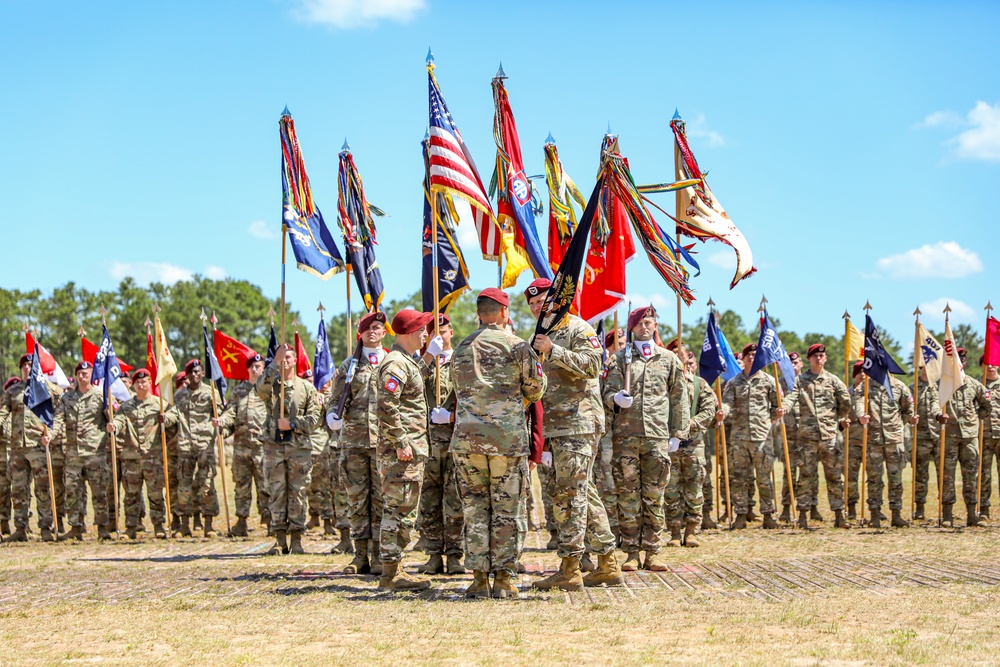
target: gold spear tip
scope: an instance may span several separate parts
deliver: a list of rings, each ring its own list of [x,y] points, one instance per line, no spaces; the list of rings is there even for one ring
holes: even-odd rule
[[[843,315],[842,314],[842,319],[848,320],[850,319],[850,315],[849,313],[845,308],[845,311]]]
[[[918,306],[913,313],[913,315],[919,317],[922,313],[922,312]]]
[[[147,317],[144,324],[147,329],[149,329],[152,325],[152,323],[149,317],[147,315]],[[82,332],[82,328],[81,326],[81,330]]]
[[[273,321],[276,314],[275,310],[273,309],[273,305],[269,305],[268,315],[271,320]]]
[[[873,308],[870,303],[870,301],[866,300],[866,303],[864,307],[862,308],[866,311],[868,311],[872,309]]]
[[[707,302],[707,305],[710,309],[715,306],[715,303],[711,297],[712,296],[710,296]]]
[[[153,313],[157,313],[161,311],[161,308],[159,307],[158,302],[154,302],[153,307]]]
[[[317,310],[318,312],[322,313],[325,311],[325,307],[323,305],[321,301],[320,300]]]
[[[950,303],[946,302],[946,305],[943,311],[945,313],[950,313],[952,309],[950,307]]]
[[[990,301],[988,301],[988,302],[984,309],[985,310],[988,312],[993,310],[993,308]]]
[[[81,324],[78,331],[78,335],[82,338],[85,337],[85,331],[83,325]]]
[[[28,319],[24,319],[23,324],[23,329],[24,333],[29,331],[29,326]]]
[[[764,312],[766,309],[766,305],[768,301],[764,295],[762,293],[762,298],[757,312]]]
[[[203,323],[207,322],[208,318],[205,312],[204,308],[202,308],[200,314],[199,319],[201,319]]]

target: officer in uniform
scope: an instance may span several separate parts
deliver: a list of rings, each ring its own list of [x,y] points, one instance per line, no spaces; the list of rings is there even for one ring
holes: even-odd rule
[[[997,459],[1000,467],[1000,375],[996,366],[985,364],[985,356],[980,356],[980,365],[983,369],[983,384],[991,404],[991,411],[988,417],[983,420],[983,451],[980,502],[980,517],[989,520],[992,490],[992,476],[993,460]]]
[[[179,426],[175,425],[167,428],[167,455],[168,459],[167,472],[169,480],[168,491],[172,516],[170,527],[171,536],[179,536],[181,529],[179,492],[180,480],[180,461],[178,447]],[[174,377],[174,396],[187,386],[188,381],[186,372],[180,371]]]
[[[189,519],[193,516],[197,528],[200,516],[204,518],[204,534],[207,538],[216,534],[212,524],[219,511],[218,497],[215,486],[216,467],[215,428],[213,424],[213,393],[216,406],[222,403],[221,398],[212,382],[204,382],[205,371],[200,360],[192,359],[184,366],[188,385],[176,393],[174,406],[178,419],[178,445],[180,470],[178,496],[180,508],[180,536],[190,537],[192,528]]]
[[[925,505],[931,468],[935,471],[935,478],[938,474],[940,434],[941,425],[937,418],[940,412],[937,383],[928,381],[926,367],[921,364],[917,389],[917,402],[916,409],[918,420],[915,430],[916,466],[914,474],[915,508],[912,520],[925,520]]]

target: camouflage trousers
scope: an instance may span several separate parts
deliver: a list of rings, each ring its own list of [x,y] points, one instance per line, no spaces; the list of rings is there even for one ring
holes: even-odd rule
[[[0,453],[0,520],[9,521],[11,517],[11,484],[8,469],[8,455],[5,448]]]
[[[71,454],[66,461],[65,477],[67,498],[71,501],[68,518],[70,526],[84,526],[86,512],[86,491],[85,484],[89,484],[94,510],[94,520],[97,526],[109,525],[109,505],[107,495],[110,473],[106,455],[103,451],[96,454],[87,455]]]
[[[774,500],[774,492],[771,475],[774,465],[774,456],[769,440],[756,441],[748,439],[738,438],[728,443],[729,469],[731,478],[734,515],[747,514],[751,506],[750,501],[755,477],[760,499],[760,506],[762,514],[771,514],[775,511]]]
[[[172,453],[168,453],[168,464],[167,469],[169,477],[169,483],[168,487],[169,491],[169,502],[172,515],[177,516],[181,515],[179,504],[180,468],[179,457],[176,452]]]
[[[331,492],[333,503],[335,528],[350,530],[349,509],[348,497],[341,470],[341,458],[340,449],[328,447],[326,451],[330,473],[330,478],[332,487]]]
[[[713,466],[713,458],[715,451],[714,430],[708,430],[702,440],[703,444],[705,462],[704,467],[705,473],[702,487],[703,505],[703,514],[710,515],[714,506],[714,494],[713,476],[715,472]]]
[[[964,438],[946,432],[944,455],[943,494],[942,505],[950,505],[956,503],[956,493],[955,470],[956,464],[960,466],[963,487],[962,492],[963,499],[966,504],[975,504],[977,500],[977,483],[979,459],[977,438]]]
[[[113,466],[113,458],[109,450],[107,457],[107,461],[109,473],[106,495],[108,504],[109,518],[109,522],[113,525],[117,525],[118,512],[125,498],[125,480],[124,461],[121,455],[122,453],[119,447],[116,454],[117,460],[117,475],[118,487],[116,492],[115,486],[116,472]],[[145,515],[145,508],[140,495],[141,513]],[[115,502],[117,497],[118,503]]]
[[[686,446],[683,442],[677,451],[669,454],[670,464],[670,475],[665,489],[664,502],[665,516],[666,522],[701,521],[704,501],[703,486],[706,475],[704,452],[704,444],[699,440],[690,441]]]
[[[52,447],[52,464],[57,516],[61,518],[66,516],[66,498],[65,475],[65,457],[63,448],[60,446]]]
[[[453,458],[449,451],[450,442],[432,437],[429,448],[429,454],[424,463],[419,505],[418,529],[427,543],[426,553],[430,554],[462,556],[463,551],[463,529],[464,525],[463,504]]]
[[[178,506],[178,513],[182,515],[190,515],[198,513],[208,517],[213,517],[219,515],[219,503],[215,485],[216,465],[216,453],[211,446],[204,449],[179,453]]]
[[[847,492],[848,503],[853,504],[857,503],[860,498],[860,477],[861,465],[864,452],[860,438],[856,441],[852,438],[849,445],[848,472],[848,477],[845,481]],[[869,445],[869,455],[871,448]]]
[[[269,513],[269,492],[264,477],[263,450],[263,444],[256,444],[251,446],[242,444],[234,446],[232,465],[232,472],[234,483],[235,511],[237,517],[249,518],[253,497],[253,490],[256,486],[256,506],[259,514],[263,520]]]
[[[125,494],[124,506],[126,527],[138,527],[141,523],[141,515],[143,508],[142,488],[145,483],[150,512],[150,518],[154,525],[163,523],[165,515],[164,488],[162,454],[155,450],[142,455],[142,458],[133,458],[121,459]]]
[[[464,509],[466,566],[473,570],[493,573],[503,571],[516,576],[518,562],[522,553],[527,521],[525,500],[530,479],[526,457],[512,457],[467,454],[455,456],[455,465]]]
[[[935,478],[938,478],[940,443],[939,438],[926,437],[918,435],[916,443],[916,468],[914,472],[915,500],[916,504],[924,504],[926,500],[931,469],[933,469]],[[940,486],[940,478],[936,481]]]
[[[325,520],[331,520],[334,516],[332,493],[332,484],[330,474],[329,460],[325,449],[321,452],[312,452],[312,474],[310,486],[308,492],[308,504],[310,516],[317,516]]]
[[[598,490],[608,516],[609,525],[614,533],[619,529],[617,487],[614,475],[614,455],[612,439],[610,435],[605,435],[600,440],[598,446],[598,453],[593,468],[593,481]]]
[[[544,529],[550,532],[559,530],[559,528],[555,518],[553,506],[553,495],[555,491],[555,472],[553,466],[547,466],[539,464],[535,469],[539,478],[545,522]]]
[[[49,490],[48,471],[46,455],[43,447],[12,449],[8,469],[11,485],[11,497],[13,508],[15,528],[27,528],[31,498],[31,486],[34,485],[39,528],[51,528],[53,523]]]
[[[343,448],[340,455],[341,469],[341,479],[344,484],[348,498],[348,517],[351,529],[351,536],[354,541],[361,540],[378,539],[383,512],[383,503],[376,451],[372,448]]]
[[[825,440],[815,440],[805,439],[800,441],[800,466],[799,487],[796,491],[796,504],[799,511],[811,509],[814,505],[813,484],[818,485],[819,463],[822,461],[827,488],[827,493],[830,509],[834,511],[844,510],[842,477],[843,461],[842,449],[835,437]]]
[[[413,461],[398,461],[394,448],[378,454],[378,472],[380,477],[381,495],[383,505],[380,528],[378,535],[379,547],[379,557],[382,563],[399,563],[402,559],[404,550],[409,542],[416,522],[425,457],[414,454]]]
[[[310,483],[312,462],[311,449],[283,444],[265,443],[263,457],[264,477],[267,481],[270,518],[270,527],[275,531],[301,532],[305,530],[306,518],[306,495]]]
[[[553,513],[559,528],[559,558],[582,557],[586,547],[595,554],[605,555],[614,551],[616,539],[610,529],[606,511],[592,478],[592,469],[597,451],[597,433],[548,438],[548,443],[553,455],[555,474],[553,498]]]
[[[888,491],[889,509],[894,510],[902,510],[903,488],[902,473],[905,466],[905,447],[901,440],[899,443],[874,444],[869,443],[867,453],[866,470],[868,478],[867,483],[868,496],[867,501],[868,506],[874,513],[883,503],[883,469],[888,479]]]
[[[798,444],[796,441],[789,439],[788,444],[788,450],[789,466],[791,470],[792,489],[797,489],[800,483],[801,471],[800,461],[801,457]],[[784,445],[779,442],[780,450],[775,449],[775,456],[781,463],[781,502],[784,508],[791,505],[791,498],[790,493],[796,493],[789,489],[789,475],[786,469],[784,453]],[[816,506],[816,499],[815,494],[812,494],[813,501],[812,504]]]
[[[1000,467],[1000,437],[992,437],[988,434],[984,434],[983,444],[982,471],[981,483],[980,504],[981,508],[988,508],[991,506],[992,487],[992,471],[994,459],[998,460],[998,467]]]
[[[663,535],[665,523],[664,506],[665,493],[671,471],[671,461],[668,451],[668,440],[664,438],[650,438],[634,436],[614,437],[615,478],[618,491],[619,528],[622,541],[622,550],[630,553],[642,550],[652,554],[658,552],[663,545]]]

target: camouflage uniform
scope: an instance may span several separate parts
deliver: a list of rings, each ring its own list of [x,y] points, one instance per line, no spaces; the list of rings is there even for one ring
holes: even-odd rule
[[[346,530],[350,533],[351,526],[349,516],[349,501],[345,481],[342,475],[341,462],[340,432],[331,434],[327,444],[327,448],[325,453],[331,488],[330,492],[333,506],[335,528],[339,530]]]
[[[917,389],[917,412],[919,420],[916,429],[916,468],[914,472],[915,504],[925,505],[928,488],[930,470],[934,469],[934,476],[938,478],[940,435],[941,425],[936,418],[940,412],[937,383],[930,383],[919,379]],[[940,478],[936,481],[940,486]]]
[[[167,470],[169,483],[167,486],[170,509],[172,515],[171,519],[180,516],[179,490],[180,484],[180,463],[178,447],[179,426],[175,423],[174,425],[166,429],[167,439]]]
[[[547,532],[558,532],[559,526],[556,520],[553,505],[553,496],[555,492],[555,482],[556,478],[554,466],[540,465],[536,466],[535,471],[538,475],[541,493],[545,523],[544,527]]]
[[[703,503],[703,517],[711,517],[714,506],[714,481],[713,476],[715,472],[714,466],[719,463],[712,460],[716,453],[716,429],[711,424],[702,437],[705,462],[705,474],[702,487]]]
[[[978,435],[980,419],[986,419],[991,413],[991,404],[986,395],[986,389],[981,383],[970,376],[966,376],[964,384],[954,393],[948,402],[946,408],[949,421],[945,426],[944,474],[943,479],[944,484],[942,504],[946,506],[954,504],[956,500],[955,473],[956,462],[960,465],[963,485],[963,499],[967,505],[976,505],[978,467],[979,463],[978,448]]]
[[[159,419],[160,409],[160,398],[150,395],[144,400],[133,398],[124,404],[115,417],[118,456],[124,471],[126,528],[137,528],[141,522],[140,514],[142,509],[142,487],[145,482],[150,511],[150,518],[154,525],[163,523],[165,516],[163,458]],[[164,425],[169,427],[177,423],[176,411],[166,411]]]
[[[248,381],[242,381],[234,388],[229,403],[220,417],[220,430],[225,437],[233,436],[232,474],[234,481],[235,511],[237,517],[247,518],[250,514],[254,486],[256,486],[256,505],[263,522],[267,519],[269,511],[269,495],[263,472],[263,439],[267,410],[265,404],[254,390],[253,384]]]
[[[761,513],[770,514],[774,512],[774,491],[771,478],[774,462],[774,454],[769,441],[772,423],[777,417],[778,402],[776,381],[762,369],[751,375],[741,372],[727,382],[723,391],[722,410],[733,429],[727,441],[733,498],[734,514],[746,515],[750,508],[749,484],[755,475],[760,497]]]
[[[989,416],[983,420],[983,450],[980,507],[988,512],[991,505],[992,485],[992,469],[995,456],[1000,466],[1000,377],[994,380],[985,380],[984,385],[992,407]]]
[[[714,421],[718,403],[710,385],[697,375],[684,375],[691,404],[688,439],[681,442],[677,451],[670,453],[671,473],[665,491],[665,513],[667,522],[676,523],[701,523],[704,502],[703,487],[706,470],[704,438],[706,427]]]
[[[106,429],[108,421],[103,405],[103,396],[100,390],[93,388],[84,394],[73,388],[64,394],[55,412],[55,422],[52,439],[62,443],[66,454],[66,491],[69,502],[69,522],[71,526],[83,527],[86,511],[84,482],[89,482],[95,516],[95,523],[99,526],[109,526],[109,511],[111,502],[107,495],[109,487],[110,471],[107,458],[109,439]],[[50,504],[46,496],[45,505]]]
[[[669,438],[675,437],[682,441],[687,440],[690,420],[690,398],[682,364],[676,355],[651,341],[647,341],[651,346],[648,358],[636,350],[632,355],[629,392],[633,399],[633,405],[625,410],[614,403],[614,396],[625,387],[625,350],[618,350],[610,366],[604,389],[604,406],[613,413],[612,425],[619,519],[623,550],[630,554],[642,550],[649,554],[656,554],[663,547],[664,513],[664,499],[670,471]]]
[[[868,427],[866,472],[868,477],[868,506],[873,514],[881,508],[883,495],[883,467],[889,480],[889,506],[891,510],[902,510],[903,493],[902,472],[905,465],[904,426],[913,416],[913,401],[909,388],[897,378],[890,376],[892,391],[891,397],[881,384],[869,381],[869,403],[867,413],[870,417]],[[856,413],[865,414],[863,390],[853,396],[853,408]]]
[[[282,384],[279,361],[275,358],[252,387],[265,405],[267,417],[263,427],[264,451],[264,477],[268,486],[269,510],[272,530],[300,533],[306,528],[306,494],[310,481],[312,458],[311,436],[314,430],[321,427],[322,411],[321,398],[312,383],[297,377],[284,381],[283,406],[282,410]],[[278,421],[282,414],[290,421],[291,429],[286,440],[278,441]]]
[[[427,543],[426,554],[462,556],[463,551],[463,507],[453,458],[449,450],[454,428],[454,424],[429,424],[429,453],[425,463],[419,505],[419,531]],[[450,358],[440,364],[442,407],[454,413],[455,409],[455,398],[452,379],[452,364]],[[436,406],[436,387],[435,374],[432,368],[426,380],[425,396],[429,409]]]
[[[842,474],[843,452],[837,441],[838,421],[848,417],[850,410],[850,394],[842,381],[826,369],[817,375],[808,369],[799,374],[795,388],[786,399],[788,406],[798,406],[797,433],[800,455],[800,467],[799,486],[796,490],[796,504],[800,512],[813,508],[812,486],[814,482],[818,484],[818,463],[823,462],[829,506],[834,511],[843,510],[843,497]]]
[[[213,392],[216,398],[216,406],[221,402],[217,391],[207,378],[195,390],[189,385],[176,392],[174,409],[178,419],[178,463],[180,468],[178,478],[178,514],[188,516],[198,513],[206,517],[218,516],[219,504],[215,484],[217,462],[215,430],[212,424],[213,414]]]
[[[608,516],[609,526],[616,537],[620,536],[620,529],[618,517],[618,501],[617,484],[615,480],[614,463],[613,428],[612,429],[613,415],[612,410],[605,410],[604,431],[598,443],[598,452],[593,469],[593,481],[598,490]],[[603,398],[608,369],[606,365],[601,376],[600,391]]]
[[[424,391],[424,385],[428,370],[426,363],[416,361],[398,345],[394,345],[376,371],[376,411],[378,422],[378,437],[377,454],[383,506],[379,537],[380,551],[379,556],[382,563],[399,563],[415,524],[424,464],[428,454],[428,413]],[[407,446],[412,449],[412,460],[402,461],[397,458],[397,450]]]
[[[308,504],[309,514],[325,521],[332,520],[334,515],[331,474],[327,455],[328,445],[331,435],[323,423],[315,429],[311,435],[312,453],[312,468],[311,481],[308,493]],[[326,395],[322,392],[318,392],[321,408],[324,404]]]
[[[599,555],[611,554],[615,547],[615,538],[608,523],[607,514],[592,478],[592,469],[597,451],[597,444],[604,426],[604,413],[601,403],[599,379],[602,368],[602,345],[591,326],[576,316],[568,315],[548,335],[554,346],[542,365],[548,384],[542,399],[544,415],[544,434],[553,457],[554,476],[553,511],[559,527],[559,543],[558,554],[559,558],[582,557],[586,546]]]
[[[496,573],[502,570],[515,577],[527,528],[525,489],[531,483],[528,469],[529,439],[524,404],[539,400],[546,389],[546,380],[536,356],[526,342],[494,324],[487,324],[460,342],[451,361],[456,400],[455,425],[451,444],[464,508],[466,565],[478,572]]]
[[[9,431],[9,425],[5,424],[0,419],[0,521],[10,522],[11,514],[11,488],[8,470],[8,451]]]
[[[862,458],[864,453],[863,442],[864,430],[858,419],[864,413],[863,398],[863,381],[860,375],[853,378],[860,381],[849,389],[852,399],[851,409],[849,415],[851,423],[846,432],[841,432],[846,434],[849,448],[848,469],[848,477],[844,482],[847,488],[847,501],[850,506],[856,505],[860,498],[860,474]]]

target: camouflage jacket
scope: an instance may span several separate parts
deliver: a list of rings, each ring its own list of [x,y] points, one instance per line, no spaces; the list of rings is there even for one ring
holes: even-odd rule
[[[450,450],[457,453],[515,457],[528,455],[530,445],[524,404],[537,401],[545,394],[547,382],[535,353],[526,342],[496,325],[484,325],[463,340],[456,349],[451,362],[457,404],[455,427]]]
[[[940,438],[940,423],[935,419],[940,413],[938,394],[938,388],[936,383],[930,383],[919,379],[917,387],[917,412],[919,419],[916,429],[916,436],[921,439],[931,439],[937,443]]]
[[[189,386],[176,391],[174,408],[178,422],[178,433],[177,448],[180,453],[201,451],[215,447],[215,429],[212,424],[213,412],[213,395],[214,393],[217,407],[221,402],[218,393],[211,381],[205,380],[194,391]]]
[[[162,458],[163,445],[160,434],[159,414],[160,408],[160,398],[150,395],[143,401],[135,397],[123,404],[115,416],[116,434],[120,458],[137,459],[150,453]],[[168,428],[177,424],[176,411],[164,410],[164,427]]]
[[[546,438],[604,432],[604,411],[601,401],[599,379],[602,368],[602,345],[592,327],[586,321],[569,314],[564,321],[548,334],[554,346],[551,352],[544,357],[543,370],[547,380],[547,387],[542,398],[544,417],[544,434]]]
[[[55,412],[55,423],[53,429],[52,440],[61,443],[68,454],[90,455],[106,452],[108,436],[106,429],[108,421],[103,405],[103,395],[101,390],[95,387],[84,393],[72,388],[63,395]]]
[[[871,417],[867,428],[869,445],[891,445],[902,447],[904,439],[904,427],[914,415],[912,394],[907,386],[896,377],[889,376],[893,393],[892,398],[881,384],[869,381],[869,397],[867,414]],[[852,413],[859,415],[865,414],[863,387],[861,391],[855,391],[852,397]],[[852,427],[854,421],[852,415]]]
[[[43,423],[31,410],[27,409],[23,401],[24,385],[23,381],[17,381],[6,389],[0,397],[0,423],[8,445],[11,450],[26,448],[42,448],[41,439],[43,428]],[[62,390],[53,383],[47,383],[48,390],[53,399],[54,407],[57,412]]]
[[[284,417],[291,422],[291,441],[278,443],[277,439],[278,431],[278,421],[282,414],[281,396],[282,392],[282,382],[279,377],[279,364],[275,359],[252,387],[265,405],[266,417],[264,424],[263,441],[268,444],[281,445],[311,450],[312,446],[311,436],[314,429],[320,428],[320,423],[323,418],[321,405],[317,390],[310,381],[295,377],[284,382]]]
[[[618,350],[610,366],[604,388],[604,405],[614,413],[612,424],[615,437],[677,438],[681,440],[688,439],[689,425],[691,418],[691,399],[681,363],[675,354],[653,343],[651,355],[647,358],[634,351],[631,362],[629,394],[634,398],[631,408],[621,409],[614,402],[614,395],[624,388],[625,360],[625,350]]]
[[[316,396],[320,412],[320,422],[313,431],[310,437],[310,441],[312,446],[312,452],[314,456],[323,453],[330,442],[332,435],[328,428],[325,428],[325,401],[327,394],[317,389]]]
[[[863,413],[863,382],[859,382],[848,389],[851,396],[851,408],[848,416],[851,422],[846,433],[849,445],[852,450],[856,449],[860,450],[863,446],[864,428],[860,423],[859,418]],[[857,377],[853,379],[861,379]]]
[[[789,406],[797,404],[799,411],[797,419],[796,438],[798,442],[806,441],[829,440],[835,438],[838,430],[838,421],[849,416],[850,408],[850,396],[846,385],[836,376],[825,370],[818,375],[807,369],[799,375],[794,390],[788,394],[785,401]]]
[[[266,406],[254,389],[253,384],[248,381],[242,381],[234,388],[229,403],[220,417],[220,428],[224,436],[233,436],[234,448],[238,449],[259,450],[262,445],[267,414]]]
[[[741,441],[760,442],[767,440],[773,420],[777,419],[778,399],[776,381],[762,369],[749,377],[742,371],[725,384],[722,396],[722,410],[726,416],[726,422],[732,426],[732,439]]]
[[[784,411],[783,421],[785,428],[785,434],[790,448],[796,448],[798,421],[800,410],[798,403],[789,403],[786,398],[782,404]],[[774,431],[775,442],[776,446],[774,450],[776,455],[783,456],[780,428]],[[796,376],[795,387],[798,383],[798,376]]]
[[[991,411],[988,418],[984,419],[984,437],[995,438],[1000,438],[1000,376],[996,379],[992,380],[985,380],[984,385],[989,400],[991,404]]]
[[[451,355],[440,363],[440,372],[441,406],[450,411],[454,414],[456,402],[452,373],[453,369],[452,361],[454,357],[454,350]],[[450,442],[454,429],[454,424],[437,424],[429,423],[429,433],[431,441],[444,442]],[[435,368],[431,366],[425,385],[425,395],[429,413],[431,409],[437,406],[437,382],[435,378]]]
[[[981,419],[985,419],[990,416],[992,407],[984,385],[970,376],[966,376],[964,384],[954,393],[948,402],[946,408],[950,420],[946,427],[947,436],[966,438],[978,438],[979,423]]]
[[[424,384],[428,369],[424,362],[415,360],[398,345],[394,345],[378,367],[377,378],[377,412],[379,428],[378,453],[382,455],[409,445],[415,457],[428,455],[428,412]]]
[[[350,385],[351,394],[348,401],[346,415],[341,416],[344,423],[339,435],[339,446],[345,448],[367,448],[376,446],[378,439],[378,421],[376,413],[376,401],[375,380],[378,367],[385,359],[379,362],[362,354]],[[326,403],[326,413],[335,409],[345,388],[345,379],[351,362],[350,358],[343,362],[337,371],[332,382],[333,389]]]
[[[689,376],[685,373],[691,405],[691,416],[689,424],[689,439],[693,441],[703,441],[705,433],[713,421],[718,408],[718,402],[715,394],[710,385],[701,377],[693,374]]]

